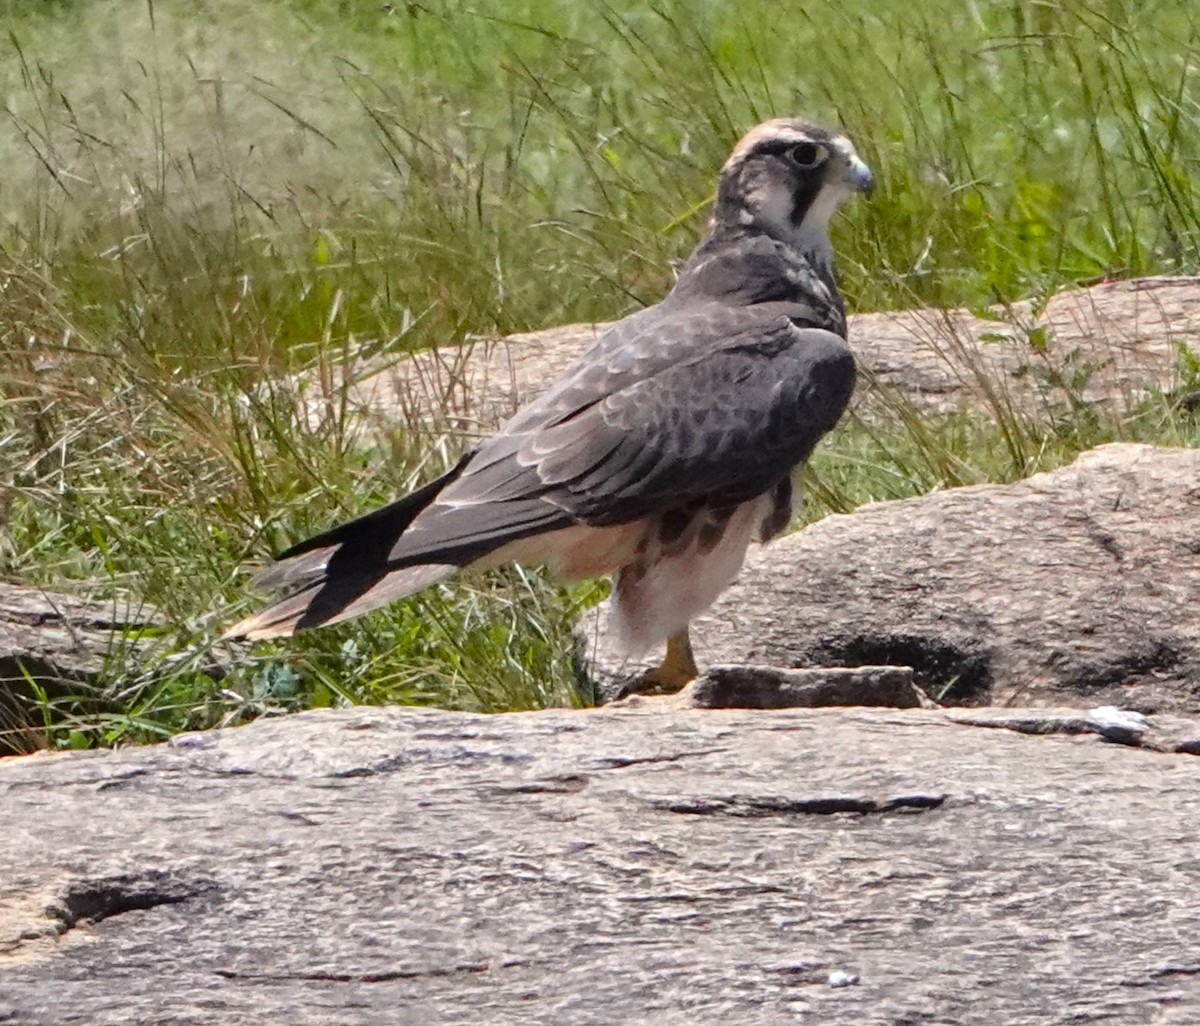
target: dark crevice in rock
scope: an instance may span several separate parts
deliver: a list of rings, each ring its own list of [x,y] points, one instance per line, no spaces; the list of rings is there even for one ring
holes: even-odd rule
[[[589,780],[587,776],[578,774],[569,774],[526,783],[513,785],[502,785],[489,789],[489,793],[500,795],[546,794],[567,794],[576,793],[587,787]]]
[[[151,772],[143,767],[112,776],[81,777],[55,782],[56,789],[84,787],[100,792],[118,787],[136,778],[149,776]],[[19,790],[40,791],[45,789],[45,783],[40,780],[18,780],[6,782],[5,787],[14,791]]]
[[[367,777],[387,774],[402,770],[408,766],[411,760],[403,754],[379,760],[369,765],[356,767],[331,774],[334,778],[344,778]]]
[[[1165,966],[1159,970],[1154,970],[1150,975],[1155,979],[1161,979],[1167,976],[1200,976],[1200,966]]]
[[[769,975],[781,978],[787,986],[816,985],[828,985],[829,975],[828,968],[822,963],[793,963],[785,965],[763,967],[764,971]]]
[[[644,757],[599,757],[592,760],[598,769],[606,770],[623,769],[634,765],[668,763],[672,763],[689,758],[702,757],[722,753],[726,749],[709,749],[695,751],[681,752],[667,755]]]
[[[535,757],[527,752],[495,752],[487,750],[479,750],[455,745],[443,748],[410,748],[402,753],[381,758],[370,763],[334,772],[329,775],[336,779],[381,776],[404,771],[417,764],[439,764],[464,767],[495,761],[504,766],[522,765],[529,762]]]
[[[1124,562],[1124,551],[1115,537],[1110,533],[1101,529],[1089,522],[1089,535],[1098,546],[1112,557],[1116,563],[1120,564]]]
[[[1080,524],[1088,537],[1095,545],[1109,556],[1119,567],[1125,562],[1125,551],[1115,535],[1100,524],[1093,513],[1085,509],[1074,513],[1067,514],[1064,519],[1068,522]]]
[[[1200,965],[1192,965],[1190,966],[1168,966],[1154,971],[1150,974],[1152,978],[1156,979],[1177,976],[1200,976]]]
[[[1119,985],[1133,989],[1151,987],[1165,979],[1180,977],[1195,977],[1200,976],[1200,965],[1167,965],[1147,972],[1142,976],[1121,980]]]
[[[919,795],[895,796],[884,800],[849,797],[832,797],[795,799],[770,796],[700,796],[689,798],[651,799],[649,803],[654,808],[675,813],[693,815],[716,815],[743,818],[755,818],[796,815],[876,814],[897,811],[927,811],[941,807],[949,795]]]
[[[58,902],[48,907],[45,914],[61,923],[60,933],[64,933],[82,923],[94,923],[129,912],[185,902],[196,897],[216,890],[216,883],[206,880],[189,880],[167,872],[147,872],[92,880],[79,881],[71,885]]]
[[[301,813],[284,810],[276,813],[280,818],[290,822],[297,822],[307,826],[320,826],[321,820]]]
[[[144,768],[136,768],[102,781],[95,787],[98,792],[126,787],[131,781],[148,776],[150,772]]]
[[[985,652],[968,652],[943,640],[916,635],[890,634],[875,635],[862,634],[822,640],[820,645],[805,656],[805,662],[849,667],[878,666],[911,667],[916,686],[939,702],[962,704],[983,699],[991,689],[993,681],[990,655]]]
[[[290,981],[365,984],[485,974],[495,970],[527,966],[528,962],[524,960],[507,960],[499,963],[471,963],[426,969],[394,970],[360,973],[342,973],[330,971],[321,971],[286,973],[257,973],[226,969],[215,970],[216,975],[225,979],[244,981],[283,982]]]

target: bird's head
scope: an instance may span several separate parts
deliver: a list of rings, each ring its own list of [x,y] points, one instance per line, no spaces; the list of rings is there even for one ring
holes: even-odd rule
[[[713,228],[727,226],[760,231],[814,257],[821,263],[828,263],[831,253],[827,232],[830,218],[851,195],[873,191],[873,175],[846,137],[796,119],[776,119],[756,126],[739,141],[721,172]]]

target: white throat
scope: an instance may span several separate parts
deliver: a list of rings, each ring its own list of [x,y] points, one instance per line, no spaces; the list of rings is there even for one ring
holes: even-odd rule
[[[830,266],[833,260],[833,252],[828,233],[830,219],[851,195],[851,190],[838,185],[827,185],[818,194],[799,225],[792,222],[792,198],[786,191],[770,188],[754,189],[747,195],[741,217],[743,224],[757,224],[773,237],[802,253],[819,265]]]
[[[794,229],[794,239],[792,244],[815,260],[825,265],[832,265],[833,252],[829,237],[829,224],[833,216],[852,195],[852,191],[843,185],[828,185],[820,191],[799,226]]]

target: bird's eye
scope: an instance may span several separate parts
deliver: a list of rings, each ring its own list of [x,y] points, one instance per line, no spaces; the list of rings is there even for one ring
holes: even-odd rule
[[[805,141],[794,146],[788,151],[788,156],[795,165],[803,170],[812,170],[822,163],[826,157],[826,152],[825,148],[817,144]]]

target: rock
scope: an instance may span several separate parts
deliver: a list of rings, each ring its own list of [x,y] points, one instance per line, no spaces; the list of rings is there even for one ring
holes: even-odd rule
[[[864,373],[856,401],[861,412],[890,392],[898,392],[923,411],[944,411],[981,404],[990,410],[1015,404],[1034,412],[1067,395],[1047,382],[1066,381],[1077,398],[1088,402],[1135,403],[1150,389],[1172,390],[1178,383],[1179,349],[1189,347],[1200,357],[1200,277],[1162,277],[1108,283],[1058,293],[1040,308],[1030,301],[992,310],[986,318],[962,309],[858,314],[849,319],[849,337]],[[543,390],[607,325],[574,324],[420,353],[383,369],[376,363],[357,367],[349,391],[350,404],[367,420],[427,432],[432,411],[437,411],[438,429],[490,430]],[[311,420],[342,413],[339,389],[326,412],[316,380],[301,389]]]
[[[160,613],[151,607],[126,600],[97,601],[48,592],[36,588],[0,583],[0,754],[23,747],[21,741],[36,741],[36,734],[22,728],[34,725],[28,712],[34,686],[43,689],[50,698],[90,691],[97,685],[107,669],[127,663],[137,644],[137,633],[164,624]]]
[[[701,667],[718,663],[763,663],[786,666],[855,666],[866,663],[912,666],[917,684],[933,698],[958,703],[1115,705],[1143,712],[1200,710],[1200,450],[1110,444],[1084,454],[1068,467],[1009,485],[954,488],[911,500],[868,505],[847,516],[831,516],[764,548],[754,548],[738,581],[693,628],[693,644]],[[580,628],[591,673],[603,694],[641,666],[628,664],[606,644],[603,606]]]
[[[100,674],[116,643],[115,635],[162,626],[164,621],[158,611],[143,603],[133,604],[128,599],[101,601],[48,592],[41,589],[0,582],[0,680],[29,676],[51,682],[67,681],[73,684],[90,682]]]
[[[679,694],[677,703],[692,708],[728,709],[768,709],[860,706],[914,708],[922,704],[914,684],[912,668],[896,666],[870,666],[851,668],[787,669],[771,666],[720,665],[711,667]],[[639,678],[635,676],[624,682],[616,697],[623,698],[638,692]]]
[[[437,411],[449,421],[470,427],[490,429],[500,424],[562,374],[607,325],[573,324],[500,338],[474,338],[465,345],[422,351],[382,372],[372,373],[368,367],[350,391],[356,406],[386,423],[402,423],[415,427],[427,421],[430,411]]]
[[[946,411],[980,404],[990,409],[1011,404],[1036,412],[1049,400],[1062,403],[1068,396],[1053,383],[1064,381],[1080,401],[1131,407],[1153,390],[1169,391],[1177,386],[1181,347],[1200,355],[1200,277],[1159,277],[1106,283],[1057,293],[1040,308],[1030,301],[994,309],[984,318],[965,310],[923,309],[895,314],[873,313],[852,317],[850,339],[870,379],[898,391],[923,410]]]
[[[892,1024],[1193,1023],[1200,996],[1200,909],[1194,894],[1200,836],[1196,757],[1113,745],[1093,732],[1113,717],[1068,710],[691,710],[644,698],[635,707],[484,716],[401,709],[323,710],[195,736],[150,748],[0,760],[0,1011],[21,1026],[400,1024],[819,1023],[825,1026]]]

